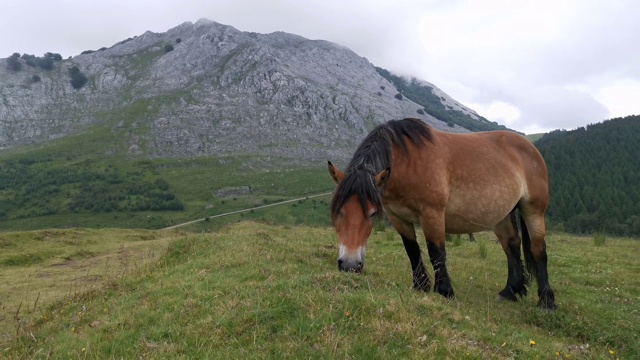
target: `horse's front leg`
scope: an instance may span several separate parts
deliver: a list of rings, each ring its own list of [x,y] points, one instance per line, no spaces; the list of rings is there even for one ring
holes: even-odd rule
[[[417,241],[415,230],[413,224],[400,219],[391,215],[387,212],[389,220],[401,236],[405,249],[410,261],[413,275],[413,285],[414,289],[422,291],[429,292],[430,286],[430,280],[422,259],[420,247]]]
[[[427,244],[430,260],[434,269],[435,279],[434,291],[448,298],[454,298],[454,293],[446,265],[446,252],[444,242],[440,243],[431,241],[427,241]]]
[[[413,275],[413,285],[414,289],[429,292],[430,286],[430,280],[423,262],[419,245],[415,237],[412,239],[406,237],[401,234],[404,246],[411,264]]]
[[[427,246],[430,260],[434,270],[435,283],[434,286],[434,291],[448,298],[453,298],[454,294],[447,268],[446,263],[445,234],[444,227],[444,220],[422,218],[421,223],[427,243]]]

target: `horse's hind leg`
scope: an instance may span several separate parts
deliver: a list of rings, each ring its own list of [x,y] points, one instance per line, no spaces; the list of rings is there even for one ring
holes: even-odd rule
[[[526,207],[520,208],[521,214],[521,226],[522,230],[524,255],[529,272],[535,276],[538,283],[538,292],[539,298],[538,307],[545,309],[552,310],[556,309],[554,294],[549,284],[547,266],[547,258],[545,237],[546,231],[544,220],[544,212],[540,213],[535,211],[530,207]]]
[[[508,272],[507,283],[504,289],[498,293],[498,300],[504,300],[517,301],[517,296],[527,296],[527,280],[524,274],[524,269],[522,261],[520,248],[521,240],[518,234],[518,230],[516,221],[515,210],[494,227],[494,231],[506,255],[508,263]]]

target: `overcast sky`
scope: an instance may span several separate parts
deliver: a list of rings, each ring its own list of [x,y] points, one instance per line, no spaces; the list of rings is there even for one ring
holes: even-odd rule
[[[205,18],[246,31],[265,33],[283,31],[314,39],[328,40],[348,47],[374,64],[399,74],[410,75],[433,83],[457,100],[489,119],[526,133],[574,128],[612,118],[640,113],[640,0],[520,0],[417,0],[359,1],[337,0],[308,1],[298,0],[15,0],[0,0],[0,57],[6,57],[15,52],[42,55],[46,52],[59,53],[65,58],[89,49],[97,49],[148,31],[163,32],[184,22]]]

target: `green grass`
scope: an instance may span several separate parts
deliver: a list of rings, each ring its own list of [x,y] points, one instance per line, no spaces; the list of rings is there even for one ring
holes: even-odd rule
[[[545,133],[537,133],[533,134],[529,134],[525,136],[532,142],[534,142],[541,138],[541,137],[545,135]]]
[[[38,311],[26,315],[23,323],[2,346],[1,356],[8,358],[402,358],[542,358],[555,358],[555,353],[575,359],[610,359],[610,350],[623,360],[640,353],[640,317],[637,306],[640,295],[640,285],[636,279],[640,266],[636,258],[640,241],[610,238],[604,246],[595,246],[591,239],[559,234],[550,237],[548,243],[550,277],[559,308],[554,314],[536,309],[536,296],[530,296],[517,303],[498,303],[493,300],[506,281],[506,262],[502,250],[489,234],[478,234],[476,244],[464,240],[448,249],[449,268],[457,295],[451,302],[434,293],[425,294],[412,291],[409,263],[398,235],[389,229],[374,233],[369,243],[364,274],[358,275],[336,271],[337,241],[332,228],[274,226],[255,222],[241,222],[212,233],[170,233],[171,241],[166,252],[158,260],[103,285],[53,303],[24,302]],[[37,236],[43,232],[15,233],[12,245]],[[166,238],[163,231],[149,231],[145,235]],[[111,230],[99,230],[100,236],[108,242]],[[478,242],[486,245],[486,255],[478,251]],[[73,238],[80,246],[83,229]],[[33,271],[44,264],[31,264]]]
[[[67,137],[42,148],[33,147],[18,153],[3,152],[0,179],[0,228],[4,230],[27,230],[75,226],[99,228],[105,227],[158,229],[178,223],[273,202],[330,191],[334,187],[326,172],[324,163],[317,166],[287,166],[288,159],[265,159],[257,157],[231,157],[184,159],[141,159],[94,153],[96,149],[83,151],[86,138],[94,133]],[[319,223],[318,218],[326,219],[326,204],[316,205],[317,211],[311,212],[303,206],[297,209],[293,206],[286,207],[286,214],[275,208],[262,211],[266,220],[283,219],[280,223],[294,225],[302,222],[313,225]],[[247,186],[253,190],[250,195],[231,198],[220,198],[215,195],[221,188]],[[220,219],[216,223],[225,224],[231,219]],[[159,209],[144,209],[150,205]],[[178,207],[184,210],[169,210]]]

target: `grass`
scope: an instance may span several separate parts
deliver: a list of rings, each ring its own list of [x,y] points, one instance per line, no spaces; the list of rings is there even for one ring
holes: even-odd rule
[[[476,244],[465,240],[448,248],[449,271],[454,281],[457,299],[449,301],[434,293],[425,294],[412,291],[408,260],[398,235],[389,228],[373,234],[368,246],[365,270],[362,276],[338,272],[335,264],[338,248],[332,228],[274,226],[255,222],[241,222],[212,233],[199,234],[151,231],[134,234],[156,237],[143,240],[151,248],[172,238],[164,255],[99,287],[95,286],[55,301],[21,301],[34,311],[25,315],[22,325],[2,347],[1,356],[8,358],[403,358],[553,358],[567,355],[573,359],[609,359],[611,350],[622,360],[640,354],[640,317],[637,306],[640,295],[640,284],[636,279],[640,266],[636,258],[640,242],[628,239],[608,238],[605,246],[595,246],[590,238],[558,234],[548,239],[550,277],[559,307],[555,314],[537,310],[535,295],[516,303],[498,303],[493,300],[506,281],[506,261],[501,249],[489,234],[478,234]],[[53,248],[40,250],[38,237],[47,238],[48,232],[15,233],[13,243],[27,241],[23,252],[40,251],[83,260],[100,250],[82,248],[83,230],[74,230],[79,248],[61,254]],[[47,269],[50,259],[36,264],[3,267],[7,269]],[[93,231],[106,243],[122,229]],[[0,283],[4,292],[22,280],[15,275]],[[1,328],[11,327],[14,319],[6,319]],[[479,243],[486,244],[486,255],[479,251]],[[111,246],[112,257],[118,252]]]
[[[604,233],[600,232],[593,234],[593,241],[595,246],[604,246],[606,241],[606,236]]]
[[[141,230],[121,230],[58,229],[40,231],[5,233],[0,233],[0,284],[0,334],[0,343],[14,336],[16,331],[46,314],[44,304],[50,304],[63,299],[71,299],[88,291],[102,289],[104,285],[135,271],[154,261],[164,254],[173,233],[160,233]]]

